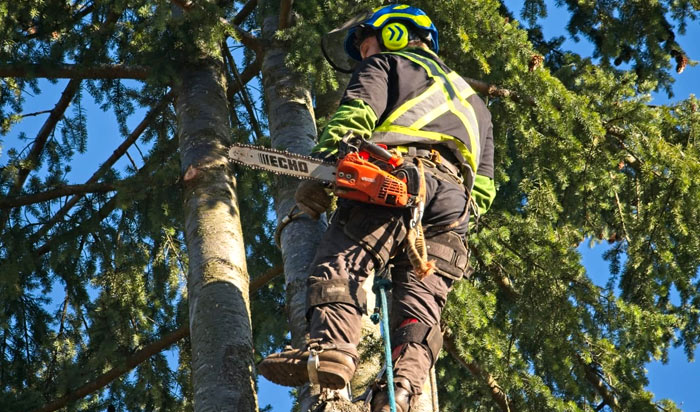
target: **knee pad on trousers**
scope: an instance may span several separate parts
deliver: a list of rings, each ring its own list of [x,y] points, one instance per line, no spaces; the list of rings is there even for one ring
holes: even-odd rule
[[[352,284],[346,279],[332,279],[316,281],[309,285],[307,298],[306,317],[310,317],[311,311],[314,307],[334,303],[343,303],[351,305],[358,309],[359,313],[366,313],[366,292],[356,283]]]
[[[442,347],[443,340],[441,331],[438,324],[430,326],[420,323],[415,319],[407,319],[401,325],[391,336],[391,344],[396,350],[407,343],[418,343],[426,348],[431,357],[431,364],[434,365]]]

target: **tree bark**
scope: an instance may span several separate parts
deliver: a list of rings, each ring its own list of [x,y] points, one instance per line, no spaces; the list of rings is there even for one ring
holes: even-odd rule
[[[206,61],[199,67],[186,67],[181,74],[176,109],[184,191],[185,233],[189,256],[188,291],[190,332],[192,349],[192,369],[195,411],[257,411],[249,298],[249,282],[234,178],[229,167],[226,150],[230,140],[225,79],[220,61]]]

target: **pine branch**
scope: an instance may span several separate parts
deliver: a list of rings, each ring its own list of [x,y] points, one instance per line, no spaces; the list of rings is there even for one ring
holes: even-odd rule
[[[640,165],[644,165],[644,163],[629,147],[625,142],[626,135],[623,129],[617,126],[608,124],[606,126],[606,133],[614,137],[622,148]],[[662,177],[660,173],[654,170],[650,171],[657,177]]]
[[[37,167],[42,153],[48,139],[57,124],[63,116],[73,98],[77,93],[80,87],[80,80],[71,80],[67,85],[57,103],[51,111],[49,118],[45,121],[34,140],[34,143],[30,152],[24,162],[25,166],[21,167],[13,188],[13,192],[18,192],[24,184],[28,175],[33,168]]]
[[[124,154],[131,147],[154,120],[159,113],[172,101],[173,93],[172,91],[167,94],[149,111],[141,122],[136,126],[128,137],[124,141],[85,183],[86,184],[96,183]],[[76,203],[80,200],[82,196],[74,196],[47,222],[31,237],[32,243],[37,241],[43,236],[59,221],[65,216]]]
[[[55,244],[60,242],[63,237],[72,234],[84,234],[90,231],[89,228],[105,219],[117,207],[117,196],[115,195],[108,201],[95,213],[86,220],[77,225],[72,229],[57,236],[55,236],[48,240],[40,247],[34,251],[35,256],[41,256],[51,251]]]
[[[231,22],[236,25],[240,25],[252,12],[257,6],[258,0],[249,0],[237,14]]]
[[[59,78],[80,79],[129,79],[144,80],[149,76],[149,71],[146,67],[117,64],[105,64],[93,66],[62,64],[55,65],[37,64],[4,64],[0,66],[0,77],[41,78],[50,78],[55,79]]]
[[[503,412],[515,412],[516,410],[511,407],[507,394],[502,389],[494,377],[480,365],[475,361],[467,361],[460,355],[453,337],[445,332],[444,336],[444,346],[448,353],[460,364],[468,370],[473,375],[480,380],[483,385],[487,387],[492,398]]]
[[[516,290],[505,269],[497,260],[492,263],[498,268],[498,273],[495,273],[495,271],[489,271],[493,278],[496,282],[500,289],[507,294],[510,299],[514,300],[520,297],[520,295]],[[484,268],[488,268],[488,267],[482,258],[481,254],[478,248],[473,248],[471,251],[478,261]]]
[[[8,209],[54,199],[65,196],[74,195],[83,195],[89,193],[102,193],[116,190],[116,185],[108,183],[93,183],[89,184],[67,185],[43,192],[23,196],[0,198],[0,209]]]
[[[592,364],[586,363],[578,353],[576,353],[575,357],[580,366],[583,367],[586,380],[590,383],[609,407],[614,411],[620,410],[620,405],[616,396],[608,387],[603,379],[602,379],[594,368]]]
[[[35,255],[40,256],[49,252],[55,243],[59,242],[61,238],[71,233],[78,234],[89,232],[91,226],[100,222],[106,218],[117,206],[117,196],[114,196],[89,218],[85,221],[78,224],[74,225],[72,229],[66,232],[55,236],[48,240],[40,247],[35,250]],[[147,176],[155,168],[161,165],[165,157],[169,156],[177,150],[178,139],[170,139],[166,144],[159,155],[151,157],[148,162],[132,177],[137,179]]]
[[[233,73],[241,95],[241,99],[248,113],[250,121],[256,136],[256,141],[260,141],[263,135],[262,130],[257,120],[250,96],[246,87],[241,78],[241,75],[238,70],[234,59],[225,43],[223,48],[225,61]]]
[[[49,136],[52,134],[58,122],[63,116],[70,103],[81,87],[81,78],[72,78],[62,93],[61,97],[42,127],[34,141],[33,147],[30,153],[26,159],[26,163],[20,169],[14,185],[8,192],[7,196],[18,196],[30,171],[37,167],[42,153]],[[8,74],[3,72],[3,68],[12,67],[27,70],[28,67],[33,69],[29,72],[40,72],[43,70],[50,70],[57,67],[75,67],[78,72],[86,70],[80,66],[59,65],[48,68],[41,65],[9,65],[7,66],[0,66],[0,77],[22,77],[22,74]],[[115,13],[109,13],[104,25],[99,29],[98,33],[105,34],[113,28],[113,24],[118,20],[119,15]],[[0,233],[2,233],[9,218],[9,213],[2,213],[0,216]]]
[[[617,190],[614,190],[615,199],[618,211],[623,232],[623,236],[627,243],[631,245],[631,241],[629,237],[629,233],[626,227],[623,210],[619,195]],[[612,172],[609,172],[609,177],[610,175],[611,180],[615,180]]]
[[[466,77],[463,77],[466,82],[476,91],[486,96],[493,97],[508,98],[516,102],[524,102],[530,105],[536,105],[536,101],[532,98],[527,96],[523,97],[519,96],[516,92],[508,89],[502,88],[496,85],[487,83],[486,82]]]
[[[104,387],[120,376],[128,372],[132,369],[152,356],[160,352],[186,336],[190,335],[188,325],[184,325],[160,339],[142,348],[110,370],[89,383],[33,411],[34,412],[50,412],[55,411],[65,406],[71,402],[78,400]]]
[[[9,191],[7,195],[10,197],[17,196],[20,192],[31,170],[38,166],[41,155],[48,139],[58,122],[63,116],[70,103],[80,88],[80,80],[70,80],[62,94],[59,100],[42,126],[35,139],[31,150],[25,159],[20,168],[14,184]],[[4,229],[9,217],[9,213],[2,213],[0,216],[0,234]]]
[[[249,294],[252,294],[278,276],[283,273],[284,269],[283,265],[279,265],[269,269],[265,273],[258,277],[252,280],[249,287]]]
[[[229,25],[234,28],[234,29],[241,38],[240,42],[256,52],[256,60],[260,59],[264,51],[261,41],[239,27],[239,26],[252,12],[256,8],[258,1],[256,0],[249,0],[244,6],[230,22],[223,20]]]
[[[223,18],[219,19],[223,24],[227,25],[233,29],[235,33],[235,39],[245,46],[252,50],[256,53],[256,57],[263,54],[264,52],[263,42],[261,40],[244,30],[239,26]]]
[[[278,29],[281,30],[288,28],[291,22],[291,13],[293,2],[293,0],[280,0],[280,12],[278,25]]]
[[[579,363],[584,369],[586,379],[594,388],[604,400],[606,404],[610,406],[612,410],[619,410],[619,402],[613,393],[609,391],[607,387],[591,365],[585,363],[577,353],[576,358]],[[498,286],[507,294],[512,298],[516,298],[520,296],[514,289],[512,284],[509,280],[507,283],[503,282],[497,282]],[[454,341],[446,336],[445,339],[445,346],[453,357],[459,356],[454,345]],[[449,344],[453,345],[451,350]],[[465,363],[465,367],[470,368]],[[503,277],[497,277],[497,280],[501,278]],[[506,243],[505,247],[509,247]],[[447,342],[449,338],[451,342]]]
[[[52,41],[56,41],[59,34],[55,32],[51,33],[42,33],[41,26],[33,25],[26,29],[27,36],[25,38],[30,39],[38,38],[40,35],[49,34]],[[79,21],[92,12],[95,7],[94,3],[86,6],[81,10],[79,10],[74,14],[70,20],[75,23]],[[73,6],[74,8],[77,4]]]
[[[49,114],[53,112],[50,110],[44,110],[42,111],[41,111],[29,113],[18,115],[22,118],[30,117],[34,116],[38,116],[44,114]]]
[[[233,19],[232,22],[233,25],[239,25],[250,15],[257,5],[258,0],[249,0],[244,6],[236,15]],[[187,0],[170,0],[185,11],[191,10],[194,5],[193,1]]]
[[[117,366],[96,378],[96,379],[45,405],[40,408],[34,410],[31,412],[52,412],[64,407],[70,403],[89,395],[97,391],[106,386],[116,379],[128,372],[152,356],[167,348],[181,339],[190,335],[189,324],[184,324],[176,330],[139,350],[129,357],[125,359]],[[283,266],[279,265],[271,268],[265,273],[250,283],[249,290],[249,294],[251,295],[263,286],[276,277],[283,273]]]
[[[262,57],[257,54],[255,59],[243,72],[240,76],[240,80],[234,84],[230,84],[227,89],[227,99],[231,99],[234,95],[240,91],[242,87],[255,77],[260,71],[262,67]]]
[[[253,11],[257,4],[257,0],[253,1],[252,0],[247,3],[231,21],[228,20],[223,17],[220,17],[220,22],[232,28],[236,34],[236,39],[247,47],[256,52],[256,54],[262,53],[262,44],[260,40],[241,28],[239,24],[243,22],[248,15]],[[175,4],[186,12],[190,11],[194,7],[194,3],[189,0],[170,0]]]

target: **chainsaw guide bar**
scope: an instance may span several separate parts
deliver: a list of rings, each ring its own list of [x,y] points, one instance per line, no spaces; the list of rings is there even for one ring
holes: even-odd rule
[[[275,149],[243,144],[234,144],[229,149],[228,156],[231,161],[251,168],[270,172],[281,175],[285,175],[303,179],[317,180],[326,183],[333,183],[335,180],[336,164],[323,161],[312,157]]]
[[[383,147],[360,139],[354,146],[346,142],[347,137],[343,142],[349,150],[343,150],[342,155],[337,162],[331,163],[308,156],[269,148],[236,143],[230,147],[228,155],[231,161],[252,168],[297,178],[320,181],[333,190],[338,197],[361,202],[391,207],[413,207],[419,202],[420,175],[415,163],[404,162],[400,154],[392,153]]]

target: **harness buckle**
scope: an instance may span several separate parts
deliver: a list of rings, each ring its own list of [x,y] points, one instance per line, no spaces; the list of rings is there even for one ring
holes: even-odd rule
[[[442,164],[442,157],[440,153],[440,152],[435,149],[431,149],[430,154],[430,159],[433,163],[438,164]]]
[[[311,385],[316,385],[317,387],[320,383],[318,375],[318,371],[320,363],[319,354],[322,350],[318,351],[314,349],[309,349],[309,357],[307,361],[307,370],[309,378]]]

